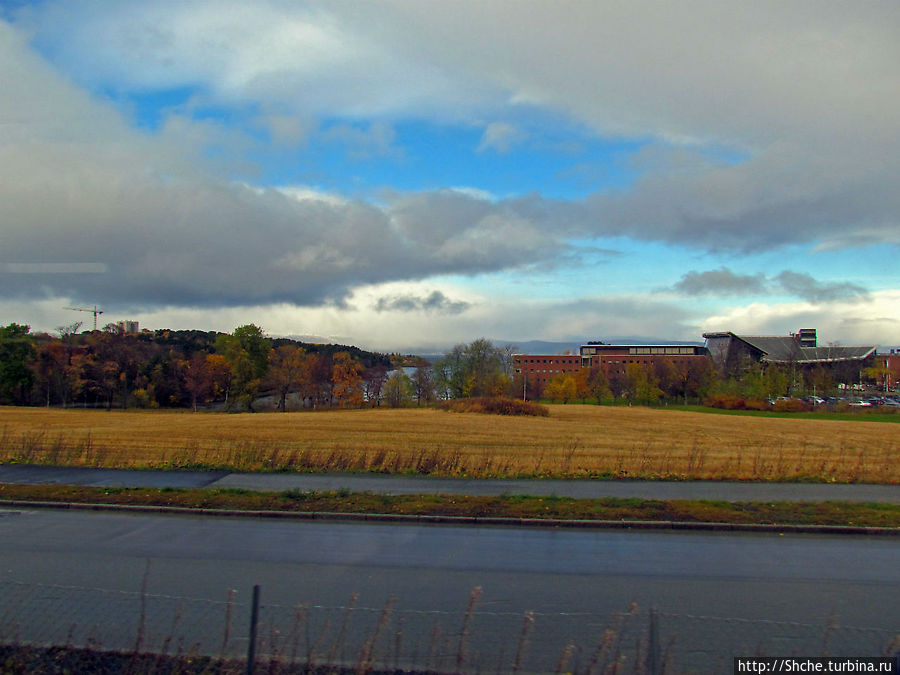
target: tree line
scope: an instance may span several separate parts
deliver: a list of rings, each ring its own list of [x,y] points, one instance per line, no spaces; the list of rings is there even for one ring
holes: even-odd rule
[[[254,324],[237,327],[232,333],[160,330],[129,334],[112,324],[101,330],[78,333],[79,323],[58,329],[57,334],[32,333],[28,326],[13,323],[0,328],[0,403],[22,405],[113,407],[187,407],[214,406],[229,410],[253,410],[261,398],[273,399],[276,405],[286,410],[288,394],[307,407],[355,406],[382,387],[394,365],[403,361],[403,357],[365,351],[352,346],[309,344],[285,338],[269,338]]]
[[[352,346],[309,344],[286,338],[270,338],[255,324],[240,326],[231,333],[159,330],[130,334],[111,324],[103,330],[78,332],[80,324],[59,328],[55,335],[31,332],[28,326],[13,323],[0,328],[0,404],[121,408],[148,407],[239,410],[349,407],[427,405],[437,400],[502,396],[568,402],[623,402],[653,405],[667,402],[754,401],[813,393],[824,396],[835,391],[841,375],[830,369],[751,363],[728,376],[718,373],[706,358],[665,359],[558,374],[545,385],[514,370],[512,345],[498,346],[483,338],[458,345],[434,364],[415,357],[368,352]],[[886,376],[871,369],[864,374],[877,380]]]
[[[825,397],[845,393],[847,384],[872,386],[887,389],[889,383],[900,381],[900,368],[892,372],[882,364],[862,366],[858,363],[828,364],[772,363],[749,361],[726,373],[718,372],[710,359],[702,357],[676,358],[661,357],[650,362],[637,362],[583,369],[575,373],[556,374],[543,388],[538,381],[522,382],[522,375],[517,376],[519,391],[529,391],[533,397],[564,403],[575,400],[613,403],[617,401],[647,405],[680,402],[686,405],[690,402],[728,408],[764,408],[773,399],[816,396]]]

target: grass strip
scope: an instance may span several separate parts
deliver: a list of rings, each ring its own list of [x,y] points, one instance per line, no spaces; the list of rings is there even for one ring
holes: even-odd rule
[[[0,485],[0,505],[5,500],[15,500],[156,506],[257,511],[314,512],[516,518],[546,518],[572,520],[664,521],[796,525],[827,525],[900,528],[900,505],[872,503],[840,502],[735,502],[699,500],[649,500],[634,498],[575,499],[566,497],[427,495],[383,495],[366,492],[306,492],[295,490],[280,492],[260,492],[238,489],[112,488],[58,485]]]
[[[689,412],[741,417],[796,419],[827,421],[890,423],[896,424],[900,423],[900,414],[896,408],[888,407],[875,407],[849,411],[833,410],[820,410],[789,412],[782,412],[770,410],[732,410],[705,406],[689,405],[687,406],[668,406],[661,408],[668,412]]]

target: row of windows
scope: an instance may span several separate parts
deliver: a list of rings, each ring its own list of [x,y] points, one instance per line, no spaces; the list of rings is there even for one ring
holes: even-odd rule
[[[660,354],[677,355],[691,355],[695,354],[695,349],[692,347],[634,347],[629,349],[629,354],[632,355],[651,354],[656,355]]]
[[[628,347],[628,355],[692,355],[696,354],[696,347]],[[582,349],[582,353],[587,356],[601,354],[605,350],[591,347]]]

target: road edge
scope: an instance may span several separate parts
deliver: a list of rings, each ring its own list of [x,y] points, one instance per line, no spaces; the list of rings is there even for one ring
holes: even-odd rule
[[[282,511],[223,509],[209,509],[186,507],[77,503],[73,502],[49,502],[25,500],[0,500],[0,508],[48,509],[121,512],[139,514],[161,514],[226,517],[265,518],[296,520],[309,520],[438,525],[461,525],[587,529],[649,530],[741,532],[776,532],[780,534],[865,535],[870,536],[900,536],[900,528],[854,526],[850,525],[816,525],[666,521],[584,520],[464,516]]]

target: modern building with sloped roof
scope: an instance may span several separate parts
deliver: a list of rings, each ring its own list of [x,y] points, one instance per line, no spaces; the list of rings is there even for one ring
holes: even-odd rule
[[[817,334],[815,329],[803,329],[797,333],[786,336],[756,336],[738,335],[732,332],[712,332],[703,334],[710,357],[717,368],[724,373],[732,372],[750,363],[763,362],[805,367],[820,366],[852,373],[870,365],[876,351],[876,346],[827,346],[821,347],[817,345]]]

